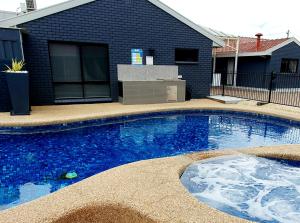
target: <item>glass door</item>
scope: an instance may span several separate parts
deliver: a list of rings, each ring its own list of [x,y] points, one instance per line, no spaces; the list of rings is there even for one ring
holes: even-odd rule
[[[106,98],[110,98],[109,68],[108,61],[108,47],[104,45],[68,44],[62,43],[50,43],[49,47],[53,80],[55,95],[55,100],[72,99]]]
[[[96,46],[82,46],[81,50],[82,56],[83,73],[84,85],[84,94],[86,98],[108,97],[110,96],[110,92],[108,62],[108,53],[107,48]]]

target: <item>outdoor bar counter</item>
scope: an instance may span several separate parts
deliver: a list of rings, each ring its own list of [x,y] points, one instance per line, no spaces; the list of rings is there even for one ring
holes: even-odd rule
[[[185,101],[186,87],[186,81],[184,80],[178,79],[178,66],[161,66],[147,65],[143,66],[129,65],[118,65],[119,93],[119,100],[121,103],[129,105],[134,104],[151,104],[160,103],[181,102]]]

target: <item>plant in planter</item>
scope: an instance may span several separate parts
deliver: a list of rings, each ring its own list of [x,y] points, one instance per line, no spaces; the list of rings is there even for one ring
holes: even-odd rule
[[[6,65],[8,69],[4,71],[6,74],[6,78],[9,91],[12,108],[11,115],[29,115],[30,113],[29,96],[29,76],[28,72],[23,70],[25,65],[24,61],[18,61],[13,59],[11,67],[10,67]]]

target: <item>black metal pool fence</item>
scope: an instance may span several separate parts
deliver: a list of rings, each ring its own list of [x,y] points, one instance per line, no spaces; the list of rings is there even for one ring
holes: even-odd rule
[[[293,106],[300,107],[300,74],[280,73],[274,73],[276,72],[268,73],[224,73],[220,72],[212,75],[212,84],[210,94],[211,96],[218,95],[237,97],[247,99],[259,101],[268,103],[272,103]]]

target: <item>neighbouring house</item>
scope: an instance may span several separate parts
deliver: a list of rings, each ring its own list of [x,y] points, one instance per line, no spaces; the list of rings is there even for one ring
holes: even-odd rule
[[[278,74],[286,74],[286,77],[281,75],[282,80],[276,80],[277,87],[290,87],[294,85],[300,88],[300,83],[298,80],[295,84],[294,78],[289,81],[286,80],[292,75],[299,73],[298,66],[299,68],[300,52],[300,42],[295,38],[269,39],[262,39],[263,34],[258,33],[255,38],[245,37],[225,36],[221,37],[225,42],[226,46],[221,48],[217,48],[213,50],[214,63],[213,67],[214,79],[218,80],[218,74],[221,73],[227,78],[223,83],[230,85],[260,87],[265,87],[269,84],[269,80],[267,74],[274,72]],[[264,77],[265,79],[258,77]]]
[[[142,60],[144,65],[148,55],[153,56],[155,65],[178,65],[180,74],[187,83],[187,87],[193,98],[203,98],[209,94],[212,70],[212,48],[224,46],[224,42],[202,27],[195,24],[158,0],[72,0],[57,5],[23,14],[0,22],[1,32],[11,32],[5,38],[0,34],[0,49],[10,52],[0,54],[0,63],[14,57],[25,58],[26,67],[30,74],[31,105],[47,105],[65,103],[109,102],[118,100],[118,87],[117,64],[132,64],[132,50],[138,49],[143,51]],[[6,95],[3,91],[0,97],[0,107],[4,109]],[[0,89],[6,84],[1,78]],[[16,39],[15,35],[20,35]]]

